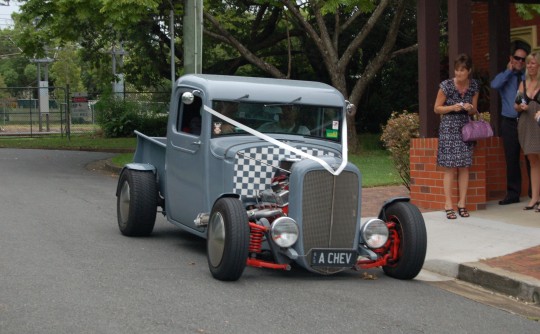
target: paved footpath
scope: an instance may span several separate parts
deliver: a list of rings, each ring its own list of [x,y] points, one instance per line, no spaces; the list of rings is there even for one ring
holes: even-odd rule
[[[424,269],[433,272],[479,285],[494,291],[518,298],[527,302],[538,304],[540,313],[540,214],[533,211],[523,211],[526,202],[523,197],[521,203],[499,206],[496,201],[488,203],[485,210],[473,211],[470,218],[447,219],[443,211],[422,211],[428,234],[428,247]],[[362,219],[376,217],[384,201],[394,197],[409,197],[409,193],[405,186],[362,188]]]

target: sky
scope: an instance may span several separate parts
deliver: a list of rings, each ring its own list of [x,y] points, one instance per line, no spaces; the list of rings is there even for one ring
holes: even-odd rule
[[[10,27],[13,23],[11,19],[11,13],[18,11],[19,3],[18,1],[10,0],[9,2],[9,6],[0,6],[0,29],[2,29]],[[0,1],[0,3],[4,3],[6,1],[4,0],[5,1]]]

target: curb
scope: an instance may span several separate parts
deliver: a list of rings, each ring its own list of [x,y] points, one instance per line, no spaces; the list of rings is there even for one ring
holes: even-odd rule
[[[540,306],[540,280],[535,278],[507,271],[507,270],[492,267],[481,262],[460,263],[458,272],[457,279],[477,285],[481,286],[487,289],[500,293]]]
[[[106,159],[104,162],[105,169],[108,171],[118,174],[121,172],[122,168],[123,167],[118,167],[118,166],[112,163],[111,159]]]

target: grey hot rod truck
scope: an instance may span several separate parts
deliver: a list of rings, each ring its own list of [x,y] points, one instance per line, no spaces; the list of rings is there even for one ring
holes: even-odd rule
[[[405,198],[390,199],[382,205],[378,217],[361,222],[361,174],[357,167],[347,161],[347,134],[346,115],[351,106],[337,90],[325,84],[303,81],[209,75],[185,75],[178,80],[171,100],[166,137],[149,137],[137,131],[138,141],[133,163],[127,164],[120,173],[116,194],[119,230],[126,236],[145,236],[152,232],[159,207],[170,223],[207,240],[207,260],[211,274],[218,280],[238,280],[246,266],[289,270],[293,262],[310,271],[327,275],[350,269],[381,267],[387,275],[400,279],[412,279],[418,274],[424,263],[427,241],[425,225],[421,212]]]

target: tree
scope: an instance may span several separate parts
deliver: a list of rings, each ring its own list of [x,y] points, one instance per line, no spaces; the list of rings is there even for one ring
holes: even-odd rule
[[[23,73],[26,79],[29,83],[33,83],[33,86],[37,86],[37,66],[34,64],[31,63],[26,65],[23,72]]]
[[[133,65],[125,68],[134,70],[126,74],[133,76],[133,80],[146,83],[155,82],[161,78],[169,76],[168,67],[161,65],[167,57],[168,51],[155,45],[155,41],[165,44],[168,40],[163,30],[163,22],[160,18],[165,5],[169,6],[170,1],[140,0],[126,0],[122,1],[104,0],[91,0],[83,1],[61,0],[50,1],[44,0],[29,0],[20,6],[21,13],[15,16],[16,27],[20,32],[16,39],[27,57],[34,58],[45,57],[46,47],[61,47],[70,42],[75,43],[80,49],[80,59],[90,65],[83,68],[93,75],[100,75],[100,81],[111,83],[114,79],[111,69],[111,49],[123,42],[132,51],[129,55]],[[142,72],[136,64],[151,64],[156,66],[143,67]],[[94,83],[95,88],[103,85]],[[162,67],[167,69],[167,76],[164,71]]]
[[[407,10],[411,11],[408,16],[415,18],[414,2],[407,0],[305,0],[301,1],[285,0],[206,0],[204,15],[204,62],[203,69],[204,73],[235,74],[324,81],[332,85],[354,104],[358,105],[369,86],[394,56],[415,50],[416,36],[403,34],[397,39],[404,14]],[[124,64],[126,79],[137,86],[158,85],[170,77],[170,42],[168,16],[173,2],[166,0],[91,0],[83,1],[61,0],[28,0],[21,7],[21,13],[17,21],[22,27],[19,40],[26,54],[39,55],[51,41],[58,39],[61,44],[72,40],[82,47],[82,61],[91,63],[93,71],[101,69],[104,83],[114,80],[111,73],[105,73],[104,68],[110,68],[110,49],[121,41],[128,52]],[[174,3],[175,31],[182,32],[183,3]],[[356,130],[353,117],[349,117],[350,148],[353,152],[356,147]],[[175,47],[177,63],[183,63],[182,47]],[[174,40],[181,45],[182,37],[177,35]]]
[[[29,63],[28,59],[21,57],[22,53],[20,49],[17,46],[15,42],[14,32],[10,29],[2,29],[0,32],[0,75],[2,75],[7,86],[16,87],[23,87],[28,85],[37,78],[33,77],[30,81],[23,75],[24,69]]]
[[[4,88],[7,88],[7,86],[4,81],[4,79],[0,74],[0,99],[2,99],[10,97],[10,95],[8,91]]]
[[[286,36],[287,40],[292,36],[298,36],[302,50],[308,50],[312,53],[306,55],[317,74],[323,69],[331,84],[354,104],[358,104],[366,89],[387,62],[395,56],[416,49],[416,38],[412,40],[410,45],[398,50],[395,47],[401,21],[410,1],[404,0],[382,0],[377,2],[356,0],[342,1],[330,1],[308,0],[302,1],[281,0],[272,2],[276,5],[281,4],[286,9],[279,15],[293,26]],[[253,45],[244,44],[216,17],[217,11],[213,7],[204,12],[205,19],[211,23],[208,34],[233,46],[243,58],[272,76],[280,78],[290,77],[289,73],[285,73],[261,56],[260,42]],[[387,21],[387,29],[376,52],[362,48],[368,38],[380,25],[380,21]],[[355,152],[357,140],[353,117],[349,116],[350,149]],[[264,16],[268,2],[254,1],[261,4],[253,17],[254,28]],[[273,12],[267,16],[277,15]],[[289,57],[291,54],[289,43]],[[286,38],[281,34],[281,39]],[[220,12],[224,9],[219,7]]]
[[[66,87],[69,85],[71,91],[83,91],[85,90],[82,84],[81,75],[81,68],[77,62],[79,58],[77,54],[77,48],[72,44],[67,44],[61,49],[60,49],[54,62],[50,67],[50,75],[54,82],[54,86],[61,87]]]
[[[532,19],[535,15],[539,15],[540,13],[540,5],[522,4],[515,4],[516,11],[518,15],[522,17],[523,19],[528,20]]]

